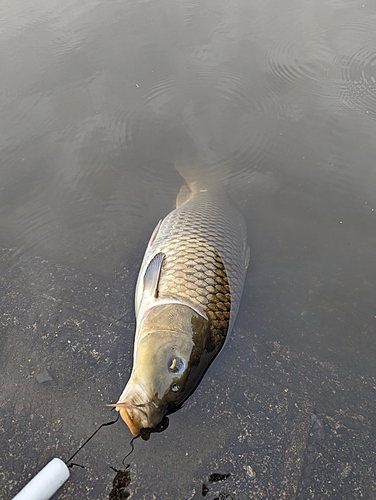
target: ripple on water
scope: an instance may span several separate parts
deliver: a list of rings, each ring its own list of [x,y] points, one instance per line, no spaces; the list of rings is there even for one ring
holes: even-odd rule
[[[291,34],[291,38],[287,38],[276,44],[268,51],[266,63],[269,70],[279,81],[283,82],[292,83],[299,79],[309,79],[315,81],[320,81],[327,72],[330,63],[331,51],[326,42],[324,33],[316,32],[310,36],[307,34],[301,35]]]
[[[128,148],[132,146],[133,140],[133,135],[131,125],[131,117],[129,111],[121,107],[119,107],[112,112],[107,111],[101,114],[101,127],[104,127],[111,144],[116,148],[122,147],[123,148]]]
[[[54,34],[53,38],[49,42],[45,44],[44,49],[54,56],[54,60],[64,58],[75,51],[79,50],[84,47],[84,45],[88,43],[87,38],[84,31],[81,27],[74,29],[64,29],[64,27],[55,27]]]
[[[42,196],[40,203],[32,202],[27,203],[23,206],[18,208],[12,216],[4,219],[5,223],[5,235],[9,234],[13,236],[8,241],[8,245],[14,250],[11,254],[11,261],[16,262],[18,258],[28,251],[38,251],[44,247],[53,238],[58,239],[59,231],[58,217],[53,212],[50,208],[43,205],[44,201]],[[14,222],[17,222],[17,228],[12,227]]]
[[[159,109],[166,103],[172,100],[175,96],[178,90],[178,80],[173,74],[167,77],[157,81],[152,84],[143,95],[142,99],[146,105],[150,105],[153,109]]]
[[[337,107],[346,111],[350,110],[376,117],[376,45],[375,34],[376,16],[362,14],[361,18],[352,20],[336,27],[337,49],[332,57],[328,78],[331,84],[335,102]]]
[[[183,126],[201,155],[200,160],[207,164],[215,163],[224,166],[232,164],[249,165],[260,162],[269,156],[275,145],[275,140],[270,124],[270,116],[282,120],[286,118],[297,119],[299,114],[299,108],[289,96],[282,95],[276,91],[274,82],[269,78],[255,80],[249,73],[249,69],[237,71],[238,67],[230,68],[228,64],[222,63],[211,67],[191,67],[186,75],[172,76],[152,83],[143,95],[144,106],[158,112],[162,116],[161,111],[170,110],[183,116]]]
[[[223,70],[215,84],[215,88],[218,95],[244,111],[251,111],[254,106],[254,102],[251,98],[251,85],[245,75],[227,72],[228,71]]]
[[[334,81],[338,87],[340,98],[340,104],[345,107],[364,112],[372,117],[376,117],[376,42],[371,44],[362,46],[349,56],[338,55],[333,62],[333,66],[341,68],[342,78]]]
[[[208,7],[203,4],[197,2],[195,3],[184,3],[182,7],[183,17],[184,22],[187,26],[191,24],[199,18],[203,13],[207,13],[208,9]]]

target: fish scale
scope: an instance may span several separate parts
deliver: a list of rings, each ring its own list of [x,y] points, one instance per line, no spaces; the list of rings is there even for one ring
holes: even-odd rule
[[[244,242],[245,224],[240,214],[229,205],[225,197],[218,201],[218,196],[214,197],[210,192],[197,192],[192,199],[170,213],[164,220],[150,250],[150,256],[158,252],[165,254],[160,277],[158,291],[158,298],[171,298],[192,303],[196,307],[203,310],[211,322],[211,329],[217,337],[221,347],[227,335],[230,325],[237,312],[243,285],[245,270],[245,249]],[[146,253],[145,260],[149,257]]]

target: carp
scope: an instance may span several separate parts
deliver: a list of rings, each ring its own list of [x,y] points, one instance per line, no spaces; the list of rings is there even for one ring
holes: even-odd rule
[[[223,346],[233,327],[239,307],[249,260],[246,225],[242,216],[229,202],[224,189],[218,182],[188,182],[181,188],[176,201],[176,208],[158,223],[152,234],[145,253],[136,285],[135,302],[136,326],[132,372],[129,380],[117,403],[113,404],[133,435],[137,436],[143,428],[153,428],[160,423],[164,416],[179,408],[195,389],[209,366]]]

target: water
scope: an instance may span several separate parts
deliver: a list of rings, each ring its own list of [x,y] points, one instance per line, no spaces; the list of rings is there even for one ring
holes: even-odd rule
[[[230,340],[184,408],[170,417],[169,429],[146,440],[136,439],[134,453],[124,461],[130,473],[129,498],[235,498],[373,498],[375,489],[375,447],[376,327],[374,250],[376,241],[376,8],[374,4],[343,0],[295,2],[189,1],[33,1],[4,1],[1,10],[0,232],[1,342],[2,391],[1,400],[2,498],[8,499],[55,454],[66,459],[103,422],[113,418],[105,404],[116,401],[130,373],[134,326],[133,305],[134,286],[144,249],[155,223],[172,209],[182,181],[172,163],[183,157],[217,172],[229,186],[229,196],[247,220],[251,258],[240,314]],[[55,498],[109,498],[116,469],[125,469],[121,459],[131,450],[129,432],[121,422],[102,430],[75,460],[87,468],[73,470],[70,481]],[[213,473],[232,474],[222,481],[208,481]],[[47,370],[47,380],[40,384],[35,377]]]

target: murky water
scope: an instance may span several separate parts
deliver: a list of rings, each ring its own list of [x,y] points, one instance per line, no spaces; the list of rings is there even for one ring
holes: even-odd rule
[[[170,417],[169,429],[146,440],[136,439],[134,452],[121,464],[130,449],[130,433],[121,422],[102,430],[74,459],[86,469],[73,468],[71,479],[55,498],[109,498],[115,471],[129,465],[130,483],[124,488],[130,498],[232,499],[263,498],[373,498],[375,490],[376,292],[376,5],[370,1],[247,2],[242,0],[201,2],[173,1],[7,1],[2,2],[0,41],[1,74],[0,169],[1,406],[2,492],[8,500],[54,455],[67,459],[100,424],[113,418],[105,404],[116,400],[130,373],[134,326],[133,295],[139,264],[155,223],[171,210],[182,182],[172,163],[183,157],[215,171],[228,185],[230,199],[243,214],[248,226],[251,260],[241,308],[231,339],[185,407]],[[220,482],[214,473],[231,474]]]

